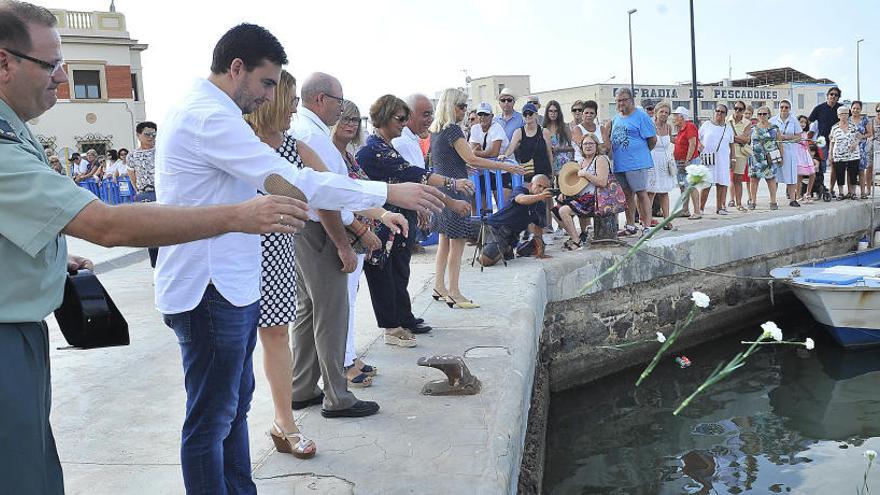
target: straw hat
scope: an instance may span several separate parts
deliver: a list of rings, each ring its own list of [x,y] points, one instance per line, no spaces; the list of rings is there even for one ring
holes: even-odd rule
[[[577,176],[580,169],[579,163],[571,161],[564,164],[561,168],[558,177],[558,183],[560,191],[567,196],[575,196],[589,184],[588,179]]]

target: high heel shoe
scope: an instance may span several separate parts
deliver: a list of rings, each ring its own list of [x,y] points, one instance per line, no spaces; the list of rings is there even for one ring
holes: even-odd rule
[[[435,301],[444,300],[445,300],[447,296],[439,293],[437,289],[433,289],[432,297]]]
[[[449,308],[453,308],[455,307],[461,309],[473,309],[481,307],[479,304],[475,303],[471,300],[456,301],[451,295],[447,295],[445,299],[446,303]]]
[[[276,448],[279,453],[288,453],[299,459],[309,459],[315,456],[316,452],[316,447],[313,441],[306,438],[301,432],[293,433],[285,433],[278,424],[274,420],[269,430],[269,434]],[[307,452],[310,446],[313,450]]]

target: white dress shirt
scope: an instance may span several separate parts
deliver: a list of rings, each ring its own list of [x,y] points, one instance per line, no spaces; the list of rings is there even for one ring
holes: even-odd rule
[[[425,169],[425,157],[419,144],[419,137],[412,132],[408,127],[404,126],[401,136],[392,139],[391,144],[406,161],[411,165]]]
[[[226,94],[209,81],[200,78],[189,93],[167,116],[157,143],[155,159],[155,184],[158,204],[200,206],[238,203],[254,198],[258,190],[264,190],[264,179],[271,174],[278,174],[299,188],[309,201],[310,208],[337,210],[344,207],[356,211],[380,206],[386,202],[387,185],[379,182],[357,181],[335,174],[295,168],[266,144],[262,143],[244,120],[240,109]],[[198,305],[208,284],[213,283],[218,291],[235,306],[245,306],[256,302],[260,296],[261,258],[260,236],[240,233],[229,233],[212,238],[160,248],[155,275],[156,308],[165,315],[190,311]]]
[[[301,106],[298,110],[296,122],[291,132],[296,139],[304,143],[315,152],[330,172],[348,177],[348,169],[343,157],[332,141],[329,128],[315,113],[306,108]],[[350,210],[340,209],[343,225],[350,225],[354,220],[353,214]],[[310,220],[316,222],[320,221],[315,210],[310,209],[308,215]]]

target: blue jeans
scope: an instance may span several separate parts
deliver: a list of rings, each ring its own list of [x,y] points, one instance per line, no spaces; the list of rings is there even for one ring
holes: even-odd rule
[[[181,444],[181,459],[184,482],[187,494],[224,495],[257,493],[251,474],[248,431],[246,420],[254,389],[254,381],[252,355],[256,340],[259,306],[258,302],[242,307],[234,306],[221,295],[213,285],[208,285],[199,305],[191,311],[164,315],[164,322],[175,331],[181,350],[187,396],[185,421],[183,425]]]

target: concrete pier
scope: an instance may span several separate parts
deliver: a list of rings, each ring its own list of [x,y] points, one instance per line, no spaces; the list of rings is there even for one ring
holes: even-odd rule
[[[579,288],[625,252],[623,247],[596,247],[571,253],[559,252],[561,241],[550,247],[551,260],[520,259],[484,270],[462,266],[462,291],[483,306],[475,310],[451,309],[431,299],[433,253],[414,257],[411,287],[415,311],[436,329],[411,350],[384,346],[370,308],[366,283],[358,296],[357,346],[367,362],[381,368],[372,388],[354,391],[359,398],[378,401],[382,408],[377,416],[355,420],[322,418],[315,407],[296,415],[300,426],[318,444],[318,456],[305,462],[276,452],[263,434],[272,418],[271,399],[261,370],[261,346],[256,351],[257,388],[250,416],[252,462],[260,493],[459,494],[540,493],[543,441],[549,391],[566,389],[643,361],[653,350],[635,347],[625,352],[602,350],[595,346],[637,340],[668,328],[690,308],[690,291],[702,290],[714,301],[682,339],[682,345],[693,345],[711,338],[706,321],[742,321],[770,303],[768,282],[688,270],[640,253],[620,273],[603,281],[586,296],[578,296]],[[101,278],[131,324],[132,346],[88,351],[56,350],[64,344],[53,322],[52,347],[54,390],[53,422],[69,493],[107,494],[182,493],[178,452],[184,400],[177,340],[153,308],[151,272],[143,250],[121,261],[109,256],[99,268]],[[677,230],[659,233],[645,250],[689,267],[743,277],[764,277],[772,266],[851,249],[869,224],[870,203],[847,201],[768,211],[764,209],[722,217],[708,214],[700,221],[676,220]],[[443,378],[436,370],[415,366],[419,356],[461,354],[484,386],[479,396],[428,397],[418,394],[425,381]],[[92,247],[72,242],[71,252],[84,255]],[[785,289],[774,286],[776,296]]]

